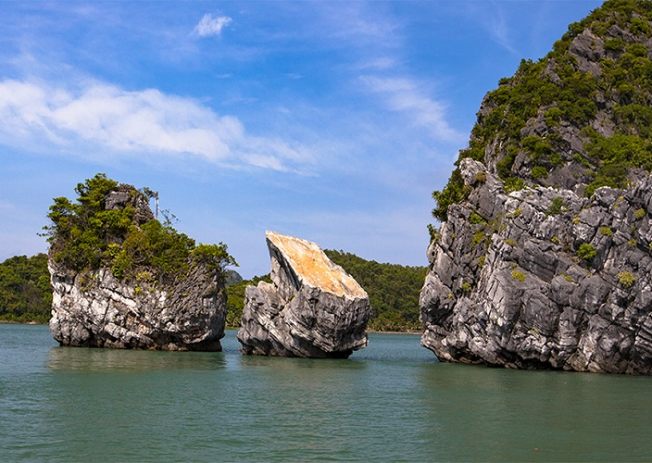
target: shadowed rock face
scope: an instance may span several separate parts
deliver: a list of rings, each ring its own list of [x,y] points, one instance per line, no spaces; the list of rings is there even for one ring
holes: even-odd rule
[[[460,166],[466,185],[473,190],[465,202],[451,206],[437,238],[430,245],[428,252],[431,269],[421,293],[421,318],[425,328],[421,343],[444,361],[480,363],[518,368],[548,368],[583,371],[640,374],[652,374],[652,175],[640,175],[625,191],[602,187],[589,199],[566,189],[539,187],[506,193],[502,182],[477,161],[463,159]]]
[[[244,354],[285,356],[346,358],[355,350],[365,347],[367,343],[366,328],[371,311],[367,294],[354,279],[339,266],[332,263],[315,243],[270,232],[266,234],[271,261],[271,272],[272,284],[261,282],[256,286],[247,287],[242,321],[238,336]]]

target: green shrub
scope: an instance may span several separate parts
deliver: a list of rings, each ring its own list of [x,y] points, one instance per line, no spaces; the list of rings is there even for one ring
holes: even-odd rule
[[[472,286],[469,282],[465,281],[464,280],[461,284],[461,291],[465,294],[467,294],[471,292],[472,290]]]
[[[559,197],[556,197],[552,200],[550,205],[546,211],[547,215],[551,216],[554,215],[558,215],[562,213],[565,209],[566,207],[563,198]]]
[[[513,271],[512,269],[511,275],[513,279],[518,281],[522,283],[523,281],[524,283],[526,279],[526,275],[522,272],[516,269],[514,269]]]
[[[162,223],[155,219],[144,221],[136,218],[136,205],[149,202],[148,195],[127,185],[121,185],[101,173],[76,186],[77,200],[73,202],[64,197],[55,198],[48,215],[52,223],[44,228],[51,244],[51,254],[53,259],[70,269],[80,272],[107,267],[111,269],[115,277],[122,279],[136,278],[146,272],[151,275],[151,280],[169,281],[186,274],[192,259],[208,264],[216,271],[221,272],[228,265],[237,265],[224,244],[196,246],[195,241],[174,229],[169,222]],[[127,193],[129,200],[121,207],[108,210],[104,207],[107,196],[119,188],[122,193]]]
[[[576,253],[579,258],[586,261],[591,261],[597,254],[595,247],[589,243],[582,243],[579,247]]]
[[[547,177],[549,173],[547,169],[545,167],[541,166],[536,166],[531,169],[531,174],[533,178],[538,179],[543,179]]]
[[[613,232],[611,228],[606,226],[602,226],[600,227],[599,228],[599,232],[602,236],[611,237],[613,234]]]
[[[644,218],[645,216],[646,218],[647,212],[642,208],[638,208],[634,213],[634,215],[635,219],[639,220]]]
[[[635,284],[636,280],[635,275],[628,271],[624,271],[619,273],[618,274],[617,276],[619,284],[623,287],[628,289],[630,288]]]
[[[486,225],[487,221],[481,216],[476,212],[475,211],[470,214],[469,218],[469,222],[472,224],[477,225]]]
[[[20,322],[34,322],[45,323],[49,320],[52,303],[52,289],[50,285],[50,277],[47,266],[47,256],[43,254],[38,254],[32,257],[20,256],[11,257],[0,264],[0,320]]]
[[[504,180],[504,186],[505,192],[509,193],[521,190],[525,188],[525,182],[523,179],[515,177],[510,177]]]

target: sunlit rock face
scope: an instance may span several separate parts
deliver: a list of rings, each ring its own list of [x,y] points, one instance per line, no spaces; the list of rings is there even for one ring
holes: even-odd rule
[[[652,374],[652,207],[652,175],[640,175],[627,189],[599,188],[590,200],[570,190],[542,187],[506,192],[503,183],[479,162],[464,158],[460,164],[462,175],[471,191],[466,201],[449,207],[448,217],[427,250],[431,268],[421,292],[421,319],[424,325],[422,344],[444,361],[485,364],[528,369],[543,368],[612,373]]]
[[[242,321],[238,336],[244,354],[328,358],[346,358],[355,350],[365,347],[367,343],[366,328],[371,312],[367,294],[361,286],[339,266],[333,263],[315,243],[267,231],[266,237],[271,259],[271,283],[261,282],[256,286],[247,287]]]
[[[72,346],[135,349],[220,351],[226,316],[226,297],[223,283],[214,270],[203,264],[191,264],[188,274],[169,282],[142,280],[123,281],[115,277],[109,268],[94,270],[75,271],[57,262],[51,256],[48,263],[53,291],[52,317],[49,323],[51,334],[61,345]],[[105,198],[105,210],[134,207],[135,224],[141,225],[154,218],[148,205],[135,191],[134,187],[123,185]]]

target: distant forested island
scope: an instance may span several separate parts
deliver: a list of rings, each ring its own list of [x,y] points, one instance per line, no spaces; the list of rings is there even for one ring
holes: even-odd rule
[[[326,250],[325,252],[332,261],[341,266],[356,279],[367,292],[374,312],[369,324],[370,330],[385,331],[411,331],[420,329],[418,297],[427,269],[426,267],[406,266],[370,261],[344,251]],[[52,296],[47,265],[47,256],[43,253],[31,257],[23,256],[11,257],[0,264],[0,321],[47,323],[50,316]],[[256,284],[262,280],[269,281],[268,275],[259,276],[243,281],[235,271],[228,271],[227,278],[228,310],[226,323],[228,327],[238,327],[242,313],[246,286]]]
[[[23,256],[11,257],[0,264],[0,321],[47,323],[50,316],[52,301],[52,293],[47,265],[47,256],[41,253],[31,257]]]

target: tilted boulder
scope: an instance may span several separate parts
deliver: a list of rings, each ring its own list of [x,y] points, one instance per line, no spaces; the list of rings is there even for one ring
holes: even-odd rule
[[[271,259],[271,283],[261,282],[256,286],[246,287],[245,303],[241,326],[237,336],[242,346],[242,352],[246,354],[327,358],[347,358],[353,351],[367,346],[366,327],[371,311],[367,294],[359,284],[339,266],[333,263],[315,243],[267,231],[266,237]]]

